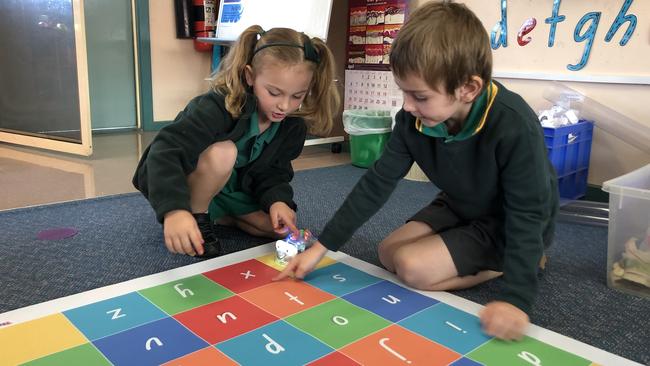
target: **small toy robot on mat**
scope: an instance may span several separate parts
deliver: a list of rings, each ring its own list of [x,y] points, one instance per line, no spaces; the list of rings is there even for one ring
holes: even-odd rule
[[[303,251],[317,241],[317,239],[308,229],[302,229],[297,236],[290,232],[285,239],[277,240],[275,244],[276,250],[276,257],[275,262],[283,266],[288,264],[292,257]]]

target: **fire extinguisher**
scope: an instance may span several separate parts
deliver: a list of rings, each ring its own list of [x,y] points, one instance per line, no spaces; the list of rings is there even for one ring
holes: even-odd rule
[[[216,0],[175,0],[176,26],[176,34],[177,38],[184,39],[194,38],[194,48],[198,51],[204,52],[211,51],[212,47],[211,43],[200,42],[195,38],[200,37],[214,37],[216,26]]]
[[[196,51],[203,52],[208,52],[212,50],[212,43],[201,42],[196,39],[199,37],[214,37],[216,26],[216,0],[193,0],[194,17],[193,22],[193,27],[194,47]]]

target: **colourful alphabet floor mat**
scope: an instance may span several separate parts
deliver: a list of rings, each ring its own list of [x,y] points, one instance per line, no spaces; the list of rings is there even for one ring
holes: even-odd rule
[[[311,365],[315,366],[378,365],[451,365],[455,366],[496,365],[551,366],[632,365],[636,363],[533,325],[522,342],[503,342],[482,333],[477,313],[482,306],[445,292],[421,292],[407,288],[389,272],[340,252],[330,253],[304,281],[289,280],[271,281],[281,268],[276,262],[272,243],[222,257],[0,314],[0,365],[57,365]]]

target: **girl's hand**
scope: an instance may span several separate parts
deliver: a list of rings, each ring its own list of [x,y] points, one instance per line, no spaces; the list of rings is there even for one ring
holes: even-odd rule
[[[286,203],[282,202],[274,202],[270,207],[269,211],[271,222],[275,232],[279,234],[285,234],[289,231],[298,236],[299,231],[296,225],[296,216],[295,211],[290,208]]]
[[[311,247],[293,257],[281,273],[280,273],[271,280],[276,281],[289,277],[293,277],[297,279],[303,279],[308,273],[312,271],[315,267],[325,255],[327,253],[328,249],[317,240]]]
[[[168,250],[172,253],[186,254],[193,256],[197,254],[203,254],[203,245],[204,241],[195,219],[189,211],[183,210],[175,210],[165,213],[163,225],[165,244]]]
[[[527,314],[515,306],[506,302],[500,301],[495,301],[487,304],[483,310],[479,313],[480,319],[484,332],[489,335],[506,341],[521,340],[525,331],[529,324],[529,318]]]

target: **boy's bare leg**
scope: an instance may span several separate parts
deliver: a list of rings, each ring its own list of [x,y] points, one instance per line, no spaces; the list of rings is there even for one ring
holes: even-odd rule
[[[210,202],[215,195],[222,189],[229,179],[233,169],[237,155],[237,149],[234,143],[228,140],[216,143],[210,146],[200,154],[196,169],[188,176],[188,183],[190,190],[190,203],[193,213],[202,213],[207,211]]]
[[[489,270],[485,270],[475,274],[461,277],[458,276],[438,283],[435,287],[429,290],[433,291],[437,291],[458,290],[472,287],[482,283],[498,277],[502,275],[502,272],[493,271]]]
[[[394,231],[379,244],[379,260],[386,269],[392,272],[395,272],[395,267],[393,262],[395,253],[402,246],[407,245],[425,237],[435,234],[430,226],[421,222],[411,221],[400,227]]]
[[[396,273],[407,285],[422,290],[439,291],[461,289],[471,287],[499,276],[501,272],[489,271],[483,271],[473,275],[460,277],[446,245],[440,236],[434,233],[428,225],[420,222],[409,222],[392,233],[380,244],[379,256],[382,263],[388,269]]]

